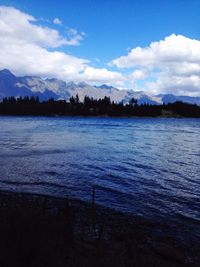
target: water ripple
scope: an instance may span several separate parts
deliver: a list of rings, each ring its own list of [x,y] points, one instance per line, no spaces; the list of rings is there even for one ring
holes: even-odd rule
[[[97,203],[114,208],[152,218],[170,218],[181,224],[183,220],[199,221],[200,215],[200,167],[199,163],[200,153],[200,119],[153,119],[147,118],[143,119],[123,118],[61,118],[5,117],[0,119],[0,184],[2,189],[25,191],[36,193],[71,196],[91,201],[91,189],[94,185],[98,188],[96,198]]]

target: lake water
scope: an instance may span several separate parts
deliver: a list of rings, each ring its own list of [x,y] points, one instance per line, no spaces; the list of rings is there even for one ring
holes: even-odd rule
[[[90,118],[68,117],[0,117],[0,188],[6,190],[31,192],[50,195],[73,197],[91,201],[91,191],[93,185],[97,186],[96,201],[105,206],[132,213],[148,218],[175,218],[180,221],[184,219],[199,223],[200,219],[200,120],[196,119],[120,118]]]

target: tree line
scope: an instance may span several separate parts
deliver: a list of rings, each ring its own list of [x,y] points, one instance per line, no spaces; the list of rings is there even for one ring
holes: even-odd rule
[[[47,101],[40,101],[38,97],[30,96],[32,97],[7,97],[3,99],[0,103],[0,115],[30,115],[39,116],[43,115],[47,116],[58,115],[62,116],[67,115],[92,116],[122,116],[157,117],[161,116],[168,117],[193,117],[200,118],[200,106],[193,104],[184,103],[179,101],[174,103],[157,105],[148,104],[144,104],[138,105],[137,100],[133,98],[126,104],[120,103],[116,103],[110,100],[110,98],[106,96],[102,99],[95,99],[91,97],[85,96],[84,101],[80,102],[78,94],[74,97],[73,95],[68,101],[64,100],[58,100],[50,99]]]

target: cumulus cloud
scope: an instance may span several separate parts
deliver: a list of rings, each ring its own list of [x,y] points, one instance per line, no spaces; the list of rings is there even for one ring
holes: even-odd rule
[[[55,50],[52,50],[62,45],[68,45],[74,42],[75,34],[72,39],[67,39],[61,36],[58,31],[47,27],[44,27],[34,24],[37,20],[30,15],[22,12],[12,7],[4,7],[0,7],[0,41],[1,45],[0,54],[0,68],[7,68],[19,75],[30,74],[45,76],[45,77],[54,76],[65,79],[72,79],[77,77],[81,71],[83,71],[89,61],[85,59],[81,59]],[[47,49],[51,47],[51,52]]]
[[[68,40],[60,35],[58,31],[55,30],[48,27],[44,27],[36,25],[37,19],[32,16],[28,14],[22,12],[12,7],[0,6],[0,35],[1,41],[13,41],[17,40],[23,43],[30,43],[39,45],[45,47],[52,47],[52,48],[67,44],[71,40]]]
[[[164,73],[160,73],[160,74],[155,82],[147,82],[146,85],[150,92],[154,93],[173,93],[177,95],[179,95],[200,96],[200,76],[198,75],[189,75],[184,76],[182,75],[180,76],[175,74],[171,75],[167,73],[163,72]]]
[[[58,18],[54,18],[53,23],[57,25],[62,25],[62,21]]]
[[[137,47],[133,49],[129,52],[127,56],[123,56],[115,60],[112,62],[120,68],[132,67],[137,66],[154,67],[162,64],[164,65],[168,64],[172,64],[182,62],[190,62],[192,63],[200,61],[200,41],[188,38],[184,36],[173,34],[158,42],[152,42],[149,47],[141,48],[142,47]]]
[[[147,72],[144,70],[137,69],[133,71],[129,76],[129,78],[133,79],[134,81],[143,79],[147,76]]]
[[[109,81],[113,81],[114,77],[118,77],[117,73],[109,71],[105,69],[101,70],[89,67],[90,60],[76,57],[57,50],[58,47],[66,45],[78,45],[83,38],[84,33],[79,34],[77,30],[71,28],[67,30],[67,36],[63,37],[57,30],[39,25],[37,19],[32,16],[12,7],[0,6],[0,42],[1,46],[0,53],[0,69],[6,68],[9,69],[17,75],[38,75],[42,77],[54,77],[68,81],[79,81],[84,80],[91,81],[100,80],[104,82]]]
[[[33,43],[45,47],[49,47],[54,48],[58,47],[62,45],[79,45],[81,40],[83,40],[84,33],[78,33],[78,31],[74,29],[69,29],[67,32],[65,37],[61,36],[57,30],[47,27],[37,25],[37,19],[32,16],[12,7],[0,6],[0,31],[1,39],[9,38],[20,40],[26,42]],[[57,18],[54,19],[54,24],[61,24],[61,21]]]
[[[110,83],[115,84],[119,86],[123,85],[123,83],[125,80],[125,78],[121,73],[113,71],[110,71],[105,68],[95,68],[87,66],[84,71],[82,75],[86,81],[91,82],[102,82],[110,84]]]
[[[92,63],[87,59],[76,57],[63,52],[59,48],[62,46],[78,46],[85,35],[84,31],[79,33],[75,28],[66,28],[65,36],[52,27],[46,27],[41,25],[41,21],[31,15],[12,7],[0,6],[0,42],[1,46],[0,53],[0,69],[7,68],[14,72],[17,75],[38,75],[42,77],[55,77],[67,81],[86,81],[92,83],[105,83],[120,87],[133,85],[133,89],[149,91],[155,93],[173,93],[179,95],[200,95],[200,40],[191,39],[181,35],[177,35],[173,34],[157,42],[152,42],[148,47],[137,47],[130,50],[126,56],[122,56],[112,61],[112,63],[115,67],[115,72],[105,68],[99,68],[91,67]],[[58,25],[62,23],[59,18],[55,18],[53,23]]]
[[[21,47],[20,43],[14,43],[12,42],[2,46],[2,50],[0,52],[0,69],[5,68],[9,69],[18,75],[38,75],[44,77],[56,77],[60,79],[67,80],[76,80],[79,76],[81,71],[85,70],[86,64],[90,61],[68,55],[64,53],[56,51],[50,52],[45,49],[33,44],[23,44]]]
[[[140,47],[133,48],[126,56],[122,56],[114,60],[111,62],[119,68],[133,68],[140,71],[141,68],[146,69],[149,73],[149,77],[154,76],[155,82],[146,82],[147,89],[153,90],[159,92],[170,92],[178,94],[193,94],[200,95],[200,40],[191,39],[181,35],[173,34],[158,42],[153,42],[147,47],[142,48]]]
[[[127,74],[127,79],[128,79],[130,84],[134,90],[141,90],[141,88],[137,86],[137,81],[140,81],[145,79],[148,75],[147,71],[144,69],[136,69],[133,71],[128,75]]]

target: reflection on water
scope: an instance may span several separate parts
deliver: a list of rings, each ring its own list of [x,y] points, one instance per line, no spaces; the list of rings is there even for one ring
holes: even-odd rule
[[[168,216],[177,218],[182,217],[199,222],[200,218],[200,133],[200,120],[194,119],[139,119],[85,118],[54,118],[12,117],[0,117],[0,185],[2,189],[18,191],[25,191],[52,195],[76,197],[90,201],[92,184],[98,186],[97,195],[98,203],[124,211],[132,212],[147,217],[156,218]]]

